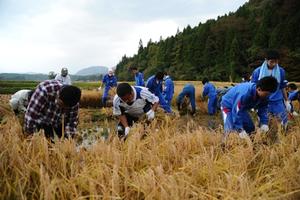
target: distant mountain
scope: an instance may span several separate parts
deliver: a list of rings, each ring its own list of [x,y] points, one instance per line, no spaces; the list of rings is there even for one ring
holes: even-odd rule
[[[88,67],[80,70],[74,75],[85,76],[90,75],[103,74],[101,75],[108,73],[108,68],[103,66],[90,66],[92,67]]]

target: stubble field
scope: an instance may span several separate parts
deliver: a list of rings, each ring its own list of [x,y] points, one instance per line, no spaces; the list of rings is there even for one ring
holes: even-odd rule
[[[200,101],[200,96],[202,89],[200,82],[194,82],[196,87],[197,105],[198,109],[194,117],[187,115],[166,115],[161,111],[156,112],[156,119],[150,123],[146,123],[144,119],[134,125],[126,141],[120,140],[115,133],[116,120],[112,115],[112,108],[97,108],[101,94],[93,87],[83,91],[82,106],[80,110],[80,121],[78,129],[78,138],[67,140],[58,140],[54,143],[49,142],[40,132],[31,136],[24,136],[18,119],[13,114],[8,105],[9,95],[0,95],[0,120],[0,199],[300,199],[300,140],[299,119],[295,118],[291,121],[289,130],[286,134],[282,133],[276,123],[272,123],[273,129],[267,134],[262,134],[258,131],[249,141],[240,139],[237,135],[231,134],[226,143],[222,145],[222,122],[220,113],[213,117],[208,116],[205,102]],[[175,91],[175,98],[186,82],[176,82]],[[229,83],[217,83],[217,86],[229,85]],[[278,139],[274,140],[274,135],[278,130]]]

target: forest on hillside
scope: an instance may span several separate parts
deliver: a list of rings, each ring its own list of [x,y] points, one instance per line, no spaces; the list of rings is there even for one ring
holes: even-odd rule
[[[242,74],[246,72],[252,72],[254,68],[260,65],[264,59],[264,52],[268,49],[275,49],[279,51],[281,56],[280,65],[284,67],[287,73],[287,79],[290,81],[300,81],[300,0],[251,0],[239,8],[236,12],[232,12],[223,16],[219,16],[216,20],[209,20],[194,27],[188,26],[181,31],[178,30],[176,35],[156,42],[148,41],[146,45],[140,40],[137,54],[131,57],[123,56],[121,60],[117,65],[116,72],[119,80],[132,80],[129,69],[132,65],[138,67],[140,71],[144,72],[146,78],[159,71],[167,71],[176,80],[201,80],[204,76],[212,80],[223,81],[240,81]]]

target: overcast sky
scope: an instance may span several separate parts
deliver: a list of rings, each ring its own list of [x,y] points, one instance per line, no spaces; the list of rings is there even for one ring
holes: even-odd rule
[[[178,27],[180,31],[189,24],[193,27],[206,21],[236,10],[247,1],[243,0],[0,0],[0,73],[15,72],[19,73],[36,72],[46,73],[53,71],[59,72],[62,67],[68,67],[70,73],[74,74],[82,68],[90,66],[102,66],[113,67],[118,63],[123,55],[131,56],[137,52],[139,40],[142,39],[145,46],[151,37],[152,41],[158,41],[161,35],[164,38],[175,34]]]

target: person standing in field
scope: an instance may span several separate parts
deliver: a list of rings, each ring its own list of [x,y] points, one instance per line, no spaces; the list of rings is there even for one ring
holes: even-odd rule
[[[15,93],[12,95],[10,101],[9,99],[9,103],[15,114],[18,115],[20,113],[24,113],[26,112],[29,101],[34,91],[33,90],[29,90],[25,89],[24,90],[20,90]]]
[[[289,112],[291,112],[293,116],[297,116],[299,115],[295,110],[292,102],[294,101],[298,101],[299,108],[300,106],[300,93],[298,89],[296,84],[292,83],[290,83],[287,85],[288,99],[291,106],[291,111]]]
[[[221,104],[221,109],[223,118],[224,126],[224,137],[225,139],[230,132],[237,132],[241,138],[247,138],[249,134],[255,131],[255,127],[248,112],[249,110],[253,108],[258,110],[259,122],[261,131],[266,132],[269,130],[268,123],[268,99],[277,89],[278,85],[277,80],[273,77],[268,76],[261,79],[256,83],[242,83],[237,85],[232,88],[222,97]]]
[[[32,134],[38,130],[43,129],[46,137],[53,139],[55,134],[59,137],[65,136],[66,137],[71,137],[75,135],[76,129],[78,122],[78,115],[79,103],[81,95],[81,90],[77,87],[69,85],[63,85],[60,81],[54,80],[47,80],[39,84],[35,90],[29,102],[25,116],[25,133]]]
[[[119,118],[119,121],[117,129],[118,131],[118,136],[121,138],[125,138],[128,136],[130,129],[134,122],[136,122],[145,114],[147,115],[147,119],[150,120],[154,119],[156,110],[159,104],[159,99],[145,87],[137,86],[131,86],[127,83],[120,83],[117,87],[117,93],[114,97],[113,104],[113,114]]]
[[[271,50],[266,53],[267,54],[266,58],[262,65],[254,70],[252,77],[251,82],[256,83],[263,78],[269,76],[276,78],[278,85],[276,92],[269,96],[268,112],[272,115],[280,119],[281,123],[286,131],[288,119],[287,116],[287,110],[289,113],[291,108],[290,106],[287,95],[286,89],[285,74],[285,70],[279,66],[279,54],[277,51]]]
[[[105,85],[104,90],[102,97],[102,103],[103,107],[106,107],[106,103],[109,95],[109,90],[113,88],[117,87],[117,79],[113,72],[114,71],[110,69],[106,75],[104,76],[100,86],[98,89],[99,90],[101,90],[103,85]]]
[[[171,78],[168,74],[169,73],[165,72],[164,77],[164,81],[163,94],[162,92],[165,101],[171,109],[171,104],[174,93],[174,84]]]
[[[134,74],[135,80],[135,85],[138,86],[142,86],[144,87],[145,85],[144,80],[144,76],[142,72],[138,71],[137,67],[132,67],[130,68],[133,74]]]
[[[72,83],[71,84],[71,79],[68,73],[68,69],[66,68],[62,68],[61,70],[61,74],[57,74],[55,78],[55,80],[57,80],[61,82],[62,84],[67,85],[71,85]]]
[[[190,84],[186,84],[183,88],[181,92],[179,94],[176,100],[176,104],[177,104],[178,111],[181,111],[183,108],[183,104],[186,98],[188,98],[190,102],[192,110],[191,109],[191,114],[194,115],[196,111],[195,94],[195,89],[194,85]]]
[[[162,94],[162,82],[164,77],[164,73],[162,72],[157,72],[156,74],[148,78],[146,85],[146,86],[149,90],[151,92],[159,98],[159,102],[160,106],[164,109],[164,111],[168,113],[172,113],[171,107],[166,102]]]
[[[210,115],[214,115],[216,113],[217,109],[217,94],[215,86],[211,83],[209,82],[208,78],[204,78],[202,81],[203,86],[204,84],[202,95],[202,97],[208,96],[208,114]]]

